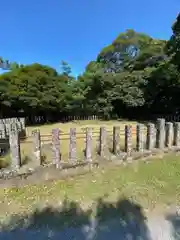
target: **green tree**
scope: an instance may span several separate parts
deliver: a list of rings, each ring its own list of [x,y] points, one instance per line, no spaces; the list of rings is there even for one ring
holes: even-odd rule
[[[99,54],[96,61],[104,63],[107,72],[115,72],[117,73],[129,69],[135,69],[140,70],[146,67],[150,61],[148,62],[148,59],[151,60],[151,57],[164,55],[163,50],[166,41],[158,40],[154,39],[142,33],[138,33],[133,30],[128,30],[125,32],[120,34],[112,43],[112,44],[104,48]]]
[[[104,71],[104,64],[96,61],[92,61],[90,62],[89,62],[85,69],[85,72],[94,73],[94,74],[97,73],[103,73]]]
[[[172,58],[173,63],[177,65],[180,70],[180,13],[179,13],[174,24],[173,23],[172,29],[173,33],[171,37],[166,46],[166,50],[169,56],[173,57]]]
[[[14,62],[11,62],[10,65],[10,70],[14,70],[19,68],[20,67],[18,63]]]
[[[51,67],[38,64],[24,65],[15,63],[11,63],[0,57],[0,65],[4,70],[8,67],[10,71],[0,75],[0,100],[1,114],[12,112],[16,113],[24,111],[25,115],[56,115],[60,114],[79,115],[100,115],[108,119],[115,115],[121,117],[139,117],[154,113],[161,113],[165,114],[170,113],[174,113],[180,110],[180,102],[179,98],[180,86],[180,13],[172,27],[173,34],[169,41],[155,39],[145,34],[129,30],[120,34],[111,44],[100,51],[95,61],[90,61],[86,67],[84,73],[76,79],[72,76],[71,68],[67,62],[61,61],[61,74]]]
[[[147,108],[152,110],[151,111],[153,112],[167,114],[169,113],[174,114],[178,111],[180,110],[180,102],[179,98],[180,86],[180,74],[177,68],[177,66],[173,64],[169,61],[166,62],[162,63],[158,68],[154,68],[154,70],[150,73],[148,78],[147,79],[147,84],[145,89],[146,103]]]
[[[67,82],[61,81],[61,76],[52,68],[38,64],[38,63],[21,67],[20,67],[11,71],[0,76],[0,83],[4,82],[8,83],[8,91],[3,93],[1,99],[2,102],[18,112],[23,110],[27,115],[32,114],[39,114],[37,113],[46,114],[50,114],[53,112],[63,112],[66,105],[66,97],[68,94]]]
[[[0,58],[0,68],[4,70],[9,70],[10,68],[10,62],[9,61],[4,59],[1,57]]]
[[[69,77],[72,72],[70,65],[66,62],[65,61],[61,61],[61,68],[62,74],[68,77]]]

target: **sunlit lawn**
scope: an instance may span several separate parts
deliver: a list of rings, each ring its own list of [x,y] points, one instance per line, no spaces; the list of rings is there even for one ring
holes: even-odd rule
[[[37,206],[41,207],[46,203],[56,206],[67,196],[69,200],[77,201],[84,205],[92,203],[92,201],[109,194],[108,200],[116,200],[117,197],[124,197],[138,203],[147,208],[152,208],[159,204],[176,204],[180,203],[180,156],[170,155],[160,159],[151,159],[148,164],[141,161],[125,166],[124,165],[118,166],[108,165],[108,167],[99,168],[94,169],[92,173],[87,173],[86,175],[73,177],[67,180],[62,180],[50,182],[38,185],[28,186],[22,188],[2,189],[0,191],[0,215],[32,211]]]
[[[121,126],[123,129],[126,124],[129,124],[133,126],[138,122],[132,121],[120,121],[114,120],[109,121],[91,120],[85,120],[81,121],[73,121],[65,123],[46,124],[39,126],[35,127],[33,126],[27,127],[27,131],[29,136],[33,130],[33,129],[37,128],[40,130],[41,134],[51,134],[53,128],[58,128],[64,133],[69,133],[69,129],[72,128],[76,128],[76,131],[79,132],[83,132],[83,129],[89,127],[93,128],[93,131],[97,131],[102,126],[107,128],[107,130],[111,130],[113,126]]]

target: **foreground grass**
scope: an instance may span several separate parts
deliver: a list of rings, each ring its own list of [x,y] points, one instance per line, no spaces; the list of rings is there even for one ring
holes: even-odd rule
[[[91,173],[85,175],[72,178],[68,180],[55,181],[39,185],[27,186],[22,188],[2,189],[0,191],[0,215],[3,216],[11,214],[19,214],[25,212],[32,212],[35,208],[40,207],[48,203],[54,207],[58,206],[66,197],[70,200],[76,201],[82,205],[87,206],[100,197],[107,196],[106,198],[114,202],[119,196],[130,200],[146,208],[152,209],[161,204],[180,204],[180,156],[170,155],[160,159],[152,159],[149,163],[139,162],[133,163],[127,166],[113,166],[96,169]]]

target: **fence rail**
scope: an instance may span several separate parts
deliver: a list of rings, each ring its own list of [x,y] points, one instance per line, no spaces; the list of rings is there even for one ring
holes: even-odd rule
[[[65,115],[63,116],[34,116],[26,117],[26,123],[29,124],[40,124],[50,122],[58,122],[56,121],[63,122],[72,121],[89,120],[99,120],[103,118],[100,116],[94,115],[86,116],[88,115],[84,116],[85,115],[80,116],[74,115],[75,116],[71,115]]]
[[[61,141],[62,140],[69,140],[70,138],[70,132],[64,132],[60,130],[59,133]],[[76,139],[82,139],[84,138],[86,134],[87,128],[86,128],[81,132],[76,132]],[[31,135],[24,137],[20,137],[20,141],[22,142],[25,141],[26,143],[34,141],[33,140],[33,138],[32,133]],[[41,134],[41,140],[47,141],[51,140],[52,136],[52,134]],[[92,137],[99,137],[99,135],[100,131],[92,131]],[[113,136],[113,127],[112,130],[106,130],[107,134],[109,134],[109,136]],[[136,127],[132,127],[132,135],[136,135]],[[120,136],[124,136],[124,129],[120,129],[119,134]],[[143,129],[145,133],[147,130],[147,128],[145,127]],[[94,129],[92,128],[91,128],[92,130]],[[47,138],[49,139],[44,139]]]

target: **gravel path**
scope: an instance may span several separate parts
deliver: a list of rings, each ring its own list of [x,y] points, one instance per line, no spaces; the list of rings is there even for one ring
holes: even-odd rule
[[[76,240],[110,240],[108,239],[117,240],[121,239],[134,240],[176,240],[180,239],[180,217],[176,213],[168,216],[150,216],[147,220],[140,223],[133,219],[123,223],[123,219],[115,219],[99,224],[95,220],[91,222],[91,226],[84,226],[77,228],[70,228],[72,227],[62,229],[62,230],[43,228],[36,230],[32,228],[30,229],[22,230],[18,229],[11,232],[0,232],[0,239],[7,240],[18,239],[22,239],[31,240],[29,239],[38,240],[44,240],[48,239],[59,240]]]

